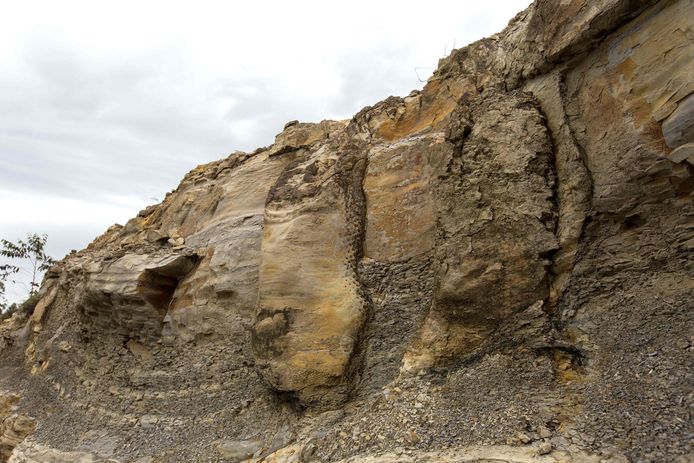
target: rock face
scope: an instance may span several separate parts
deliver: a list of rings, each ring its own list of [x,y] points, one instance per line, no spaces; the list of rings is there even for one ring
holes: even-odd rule
[[[454,461],[559,462],[692,461],[694,426],[691,415],[694,356],[694,165],[694,4],[691,0],[651,1],[609,0],[535,1],[500,33],[450,53],[423,89],[403,98],[391,97],[359,112],[350,121],[289,122],[272,146],[195,168],[161,204],[144,209],[124,226],[113,226],[84,250],[68,256],[46,274],[34,314],[0,321],[0,393],[0,461],[26,462],[350,461]]]
[[[20,397],[13,394],[4,393],[0,391],[0,457],[5,461],[9,458],[14,448],[20,443],[35,429],[35,421],[29,417],[20,415],[15,413]]]

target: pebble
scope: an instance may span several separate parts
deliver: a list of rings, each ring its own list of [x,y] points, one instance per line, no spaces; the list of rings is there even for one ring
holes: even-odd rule
[[[549,442],[544,442],[540,443],[537,449],[539,455],[544,455],[548,454],[552,451],[553,447],[551,443]]]

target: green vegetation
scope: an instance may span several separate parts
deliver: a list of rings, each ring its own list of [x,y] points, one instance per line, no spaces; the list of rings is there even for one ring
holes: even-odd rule
[[[28,234],[26,240],[18,239],[15,243],[5,239],[0,240],[0,256],[12,262],[0,265],[0,313],[4,313],[0,320],[19,310],[30,314],[38,301],[37,293],[40,287],[40,279],[43,273],[56,261],[45,253],[45,249],[48,235]],[[5,297],[6,282],[15,283],[19,281],[14,278],[21,273],[30,278],[27,299],[20,304],[13,304],[8,307]]]

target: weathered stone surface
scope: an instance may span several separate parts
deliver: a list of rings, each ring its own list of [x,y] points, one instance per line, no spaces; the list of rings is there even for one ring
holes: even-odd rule
[[[150,338],[160,334],[164,316],[169,309],[179,283],[194,267],[197,260],[196,255],[171,255],[160,257],[143,254],[129,254],[104,265],[90,268],[87,273],[84,292],[79,296],[77,303],[78,310],[92,323],[98,325],[100,329],[112,330],[135,337]]]
[[[271,158],[261,152],[236,168],[231,175],[226,172],[218,177],[219,196],[207,219],[197,223],[197,227],[186,238],[186,247],[201,250],[203,257],[195,272],[181,282],[180,289],[165,319],[164,337],[167,342],[190,341],[197,339],[222,336],[245,337],[245,325],[252,323],[258,296],[258,274],[265,202],[269,190],[289,160],[289,156],[282,158]],[[207,196],[205,182],[196,187],[196,195]]]
[[[113,461],[108,459],[100,458],[88,452],[65,452],[57,450],[38,444],[30,442],[26,442],[16,449],[16,450],[9,459],[7,463],[105,463]]]
[[[124,225],[114,225],[82,251],[67,256],[46,275],[34,313],[18,313],[0,322],[0,387],[22,395],[0,410],[2,458],[17,461],[189,462],[228,459],[259,461],[540,461],[689,461],[694,433],[688,403],[694,378],[691,301],[694,297],[694,219],[692,150],[694,7],[691,1],[571,0],[561,2],[538,0],[516,16],[503,32],[450,53],[423,89],[364,108],[349,121],[289,122],[271,146],[194,168],[160,204],[148,207]]]
[[[516,17],[505,31],[497,36],[499,47],[495,57],[495,67],[511,84],[515,84],[549,70],[553,66],[580,57],[592,48],[607,35],[657,1],[651,0],[571,0],[559,3],[551,0],[542,0],[535,2],[527,9]]]
[[[325,120],[317,124],[309,123],[301,123],[297,121],[292,121],[286,124],[283,132],[277,135],[274,144],[268,151],[269,156],[274,156],[297,150],[301,148],[309,147],[317,142],[329,139],[334,136],[345,127],[346,122]]]
[[[547,119],[547,124],[554,148],[554,161],[557,177],[556,186],[557,220],[555,232],[558,248],[552,259],[552,263],[549,301],[550,307],[556,305],[562,295],[571,273],[578,250],[579,242],[590,208],[592,189],[591,179],[582,157],[581,148],[576,141],[566,113],[565,89],[564,76],[558,71],[532,80],[525,85],[525,89],[533,94],[538,99],[542,112]]]
[[[243,440],[237,441],[227,440],[223,440],[216,443],[216,447],[221,456],[232,461],[238,461],[247,460],[251,458],[264,447],[262,441],[250,440]]]
[[[255,351],[264,377],[278,390],[297,394],[303,402],[330,402],[347,393],[345,378],[365,315],[365,301],[362,296],[356,266],[362,250],[364,201],[361,186],[366,161],[354,146],[335,147],[332,151],[325,146],[289,165],[272,188],[266,207],[259,282],[260,288],[257,317],[253,332]]]
[[[432,463],[445,462],[466,463],[485,463],[489,462],[512,463],[553,463],[563,462],[570,463],[574,462],[597,463],[622,463],[626,461],[618,456],[605,459],[595,455],[591,455],[579,452],[562,452],[548,456],[546,452],[542,452],[539,447],[518,448],[498,445],[500,446],[478,446],[452,450],[444,450],[425,452],[414,452],[388,453],[371,457],[357,457],[340,460],[341,463],[404,463],[414,461]]]
[[[694,164],[694,143],[686,143],[675,148],[667,157],[674,162],[679,163],[686,161],[690,164]]]
[[[364,246],[365,257],[379,261],[390,261],[405,260],[432,252],[434,246],[436,213],[436,207],[433,191],[439,176],[443,175],[452,155],[452,145],[446,142],[443,133],[439,133],[376,146],[368,153],[368,165],[364,182],[364,191],[367,203],[366,232]]]
[[[694,93],[690,93],[689,95],[681,100],[673,99],[668,101],[668,104],[672,104],[674,107],[672,111],[662,123],[663,135],[668,146],[674,149],[685,144],[694,142]],[[687,68],[686,63],[682,72],[692,72],[692,67],[691,62]],[[687,86],[684,91],[690,90],[694,92],[694,88]],[[654,113],[654,118],[658,117]]]
[[[437,288],[430,313],[422,329],[422,336],[414,351],[409,354],[405,364],[407,369],[428,366],[438,358],[463,358],[479,347],[499,323],[513,314],[547,298],[549,278],[547,272],[550,262],[545,257],[558,247],[553,232],[555,225],[555,209],[552,190],[555,182],[551,147],[542,117],[530,96],[516,93],[501,95],[485,95],[482,103],[473,106],[470,117],[473,122],[468,135],[462,141],[462,152],[451,161],[446,179],[439,184],[437,193],[438,241],[435,252]]]
[[[677,196],[679,187],[688,176],[686,166],[678,166],[664,160],[670,151],[664,139],[661,124],[652,115],[663,105],[669,102],[678,103],[694,91],[692,49],[691,38],[687,38],[694,9],[690,1],[677,1],[667,7],[663,4],[654,7],[607,39],[595,52],[567,74],[566,81],[570,122],[579,144],[585,152],[585,160],[593,181],[593,205],[597,211],[629,210],[645,198]]]
[[[15,448],[24,441],[25,438],[32,433],[36,425],[35,420],[29,417],[16,413],[20,397],[14,394],[4,392],[0,390],[0,461],[7,461]]]

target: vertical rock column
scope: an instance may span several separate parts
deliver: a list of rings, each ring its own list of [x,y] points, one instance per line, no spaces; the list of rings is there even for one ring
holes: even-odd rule
[[[436,285],[432,307],[418,338],[404,360],[404,370],[416,370],[454,359],[460,361],[481,348],[499,326],[523,310],[543,302],[549,294],[548,255],[558,247],[554,234],[556,214],[553,198],[554,177],[552,149],[544,121],[531,95],[520,92],[503,93],[491,90],[480,96],[482,100],[470,104],[471,127],[462,142],[462,152],[453,159],[448,172],[437,185],[436,197],[438,212],[436,246],[434,258]],[[514,333],[505,333],[506,338],[512,339]]]
[[[357,262],[361,254],[364,225],[364,200],[361,186],[365,168],[365,150],[356,146],[329,144],[311,152],[303,153],[287,167],[270,192],[266,206],[259,278],[259,301],[256,321],[253,332],[253,344],[258,365],[263,376],[275,390],[289,394],[304,405],[331,405],[345,399],[350,387],[350,365],[366,314],[366,305],[357,276]]]

